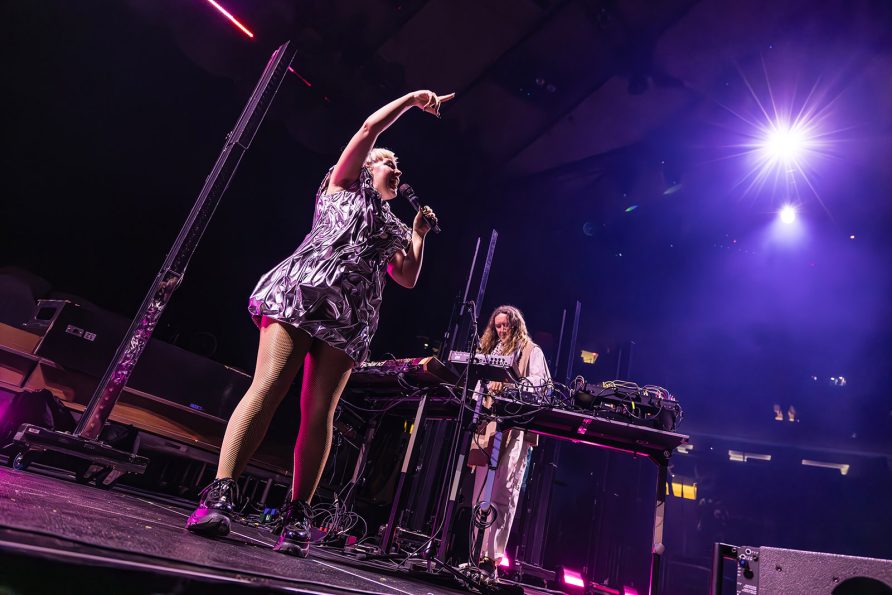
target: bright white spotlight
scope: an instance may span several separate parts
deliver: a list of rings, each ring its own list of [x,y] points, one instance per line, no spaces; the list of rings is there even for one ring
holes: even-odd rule
[[[834,105],[839,96],[817,81],[809,88],[784,83],[775,91],[765,69],[765,83],[757,88],[741,73],[744,82],[750,93],[750,99],[741,97],[727,110],[739,120],[739,143],[728,146],[742,150],[736,155],[745,158],[747,167],[735,185],[741,187],[744,195],[763,196],[773,201],[777,199],[793,199],[798,205],[807,199],[802,193],[806,190],[826,208],[815,185],[815,174],[831,156],[830,150],[845,129],[837,128]],[[738,111],[737,106],[745,108]]]
[[[788,165],[797,163],[809,146],[808,138],[801,126],[790,127],[780,123],[775,123],[767,132],[766,136],[761,146],[765,158],[775,164],[781,164]]]
[[[817,134],[816,122],[808,120],[805,116],[795,119],[785,115],[778,115],[769,119],[763,124],[755,124],[749,142],[745,146],[751,157],[751,168],[742,180],[749,180],[748,190],[762,191],[767,184],[770,194],[775,196],[798,197],[800,192],[798,182],[803,180],[814,193],[809,176],[819,156],[822,143]]]
[[[795,221],[796,217],[796,212],[795,208],[791,205],[785,205],[781,210],[779,214],[780,219],[783,223],[787,224],[791,224]]]

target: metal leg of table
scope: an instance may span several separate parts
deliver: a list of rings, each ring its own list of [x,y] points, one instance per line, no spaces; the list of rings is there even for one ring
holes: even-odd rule
[[[402,501],[402,494],[415,449],[416,440],[422,429],[425,417],[425,412],[428,396],[424,395],[419,402],[409,441],[404,455],[399,477],[387,523],[384,529],[380,545],[381,553],[385,554],[389,553],[393,540],[397,518]]]
[[[656,498],[652,547],[652,559],[649,594],[654,595],[660,595],[660,580],[663,554],[665,550],[663,542],[663,537],[668,475],[668,459],[660,461],[656,461],[658,466],[658,473],[656,489]]]

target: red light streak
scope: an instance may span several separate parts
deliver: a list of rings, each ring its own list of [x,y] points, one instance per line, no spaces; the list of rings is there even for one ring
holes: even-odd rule
[[[300,79],[306,86],[311,87],[312,87],[312,84],[295,70],[290,66],[289,65],[288,70],[288,71],[292,73]]]
[[[241,23],[230,13],[224,8],[214,0],[206,0],[210,4],[228,19],[237,27],[241,30],[252,39],[255,35],[249,30]]]

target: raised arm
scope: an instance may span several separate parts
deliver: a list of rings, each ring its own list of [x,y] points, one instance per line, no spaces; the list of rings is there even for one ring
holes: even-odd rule
[[[454,94],[439,96],[430,91],[423,90],[410,93],[387,104],[370,115],[349,142],[335,165],[329,185],[329,192],[334,192],[349,187],[359,176],[360,171],[369,153],[376,143],[377,137],[409,109],[414,106],[420,107],[425,111],[439,117],[440,104],[453,98]]]

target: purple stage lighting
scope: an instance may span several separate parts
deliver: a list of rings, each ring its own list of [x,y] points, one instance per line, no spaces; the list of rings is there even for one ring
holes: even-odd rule
[[[793,206],[788,204],[783,207],[779,213],[780,220],[786,224],[792,224],[796,219],[796,210]]]
[[[826,209],[815,184],[818,172],[824,168],[833,154],[831,148],[843,139],[840,135],[845,129],[840,127],[834,107],[838,95],[833,95],[828,88],[816,82],[809,87],[789,84],[782,78],[773,86],[766,69],[764,85],[757,85],[741,74],[751,97],[739,97],[735,104],[725,107],[736,120],[730,127],[739,135],[738,141],[728,146],[740,150],[736,155],[747,161],[736,184],[747,195],[765,196],[771,201],[791,198],[801,203],[804,193],[810,194]]]
[[[767,190],[773,197],[788,196],[799,196],[801,186],[807,187],[816,198],[820,199],[811,180],[818,164],[825,155],[827,142],[820,134],[818,128],[819,120],[812,117],[810,113],[802,113],[795,117],[783,114],[770,115],[766,113],[764,122],[752,121],[748,142],[742,143],[751,165],[740,182],[746,184],[746,192],[762,193]]]
[[[763,244],[762,249],[774,249],[778,248],[791,249],[801,249],[807,245],[808,231],[799,213],[800,206],[798,202],[787,202],[776,212],[771,224],[764,229]]]

